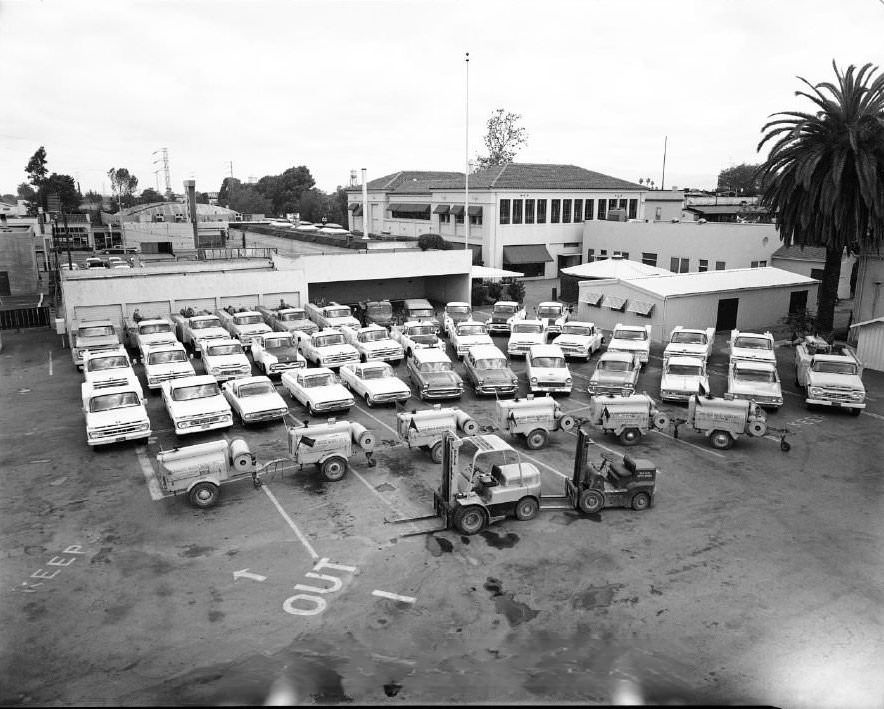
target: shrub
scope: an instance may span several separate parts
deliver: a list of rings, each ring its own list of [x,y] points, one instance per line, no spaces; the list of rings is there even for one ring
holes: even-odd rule
[[[509,299],[519,303],[523,303],[525,296],[525,286],[523,282],[518,280],[516,280],[509,283],[508,288]]]
[[[448,242],[439,234],[426,233],[420,235],[418,238],[418,246],[422,251],[431,250],[450,250],[453,246]]]

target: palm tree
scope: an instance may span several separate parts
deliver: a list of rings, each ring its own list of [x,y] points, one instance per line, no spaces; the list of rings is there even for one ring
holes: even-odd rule
[[[879,68],[868,63],[857,71],[853,64],[842,74],[833,60],[837,82],[813,85],[798,76],[811,92],[796,91],[796,95],[809,99],[818,107],[816,113],[780,112],[762,128],[763,137],[757,149],[775,140],[765,163],[758,168],[762,186],[761,204],[775,212],[780,238],[785,245],[821,246],[826,248],[826,261],[818,299],[817,328],[819,333],[831,337],[842,255],[847,253],[868,253],[878,249],[884,238],[884,75],[874,76]]]

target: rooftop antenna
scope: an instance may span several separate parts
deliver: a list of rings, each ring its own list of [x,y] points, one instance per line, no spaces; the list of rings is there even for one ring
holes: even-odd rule
[[[164,147],[153,152],[154,155],[160,154],[160,158],[154,160],[154,165],[158,162],[162,165],[156,172],[162,171],[164,175],[165,187],[165,195],[167,200],[170,200],[172,195],[168,153],[168,149]]]
[[[665,189],[665,174],[666,154],[667,150],[668,136],[665,136],[664,143],[664,149],[663,160],[662,173],[660,187],[661,190]]]

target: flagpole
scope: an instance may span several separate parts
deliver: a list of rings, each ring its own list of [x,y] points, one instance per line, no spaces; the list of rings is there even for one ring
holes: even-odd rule
[[[466,97],[465,112],[466,116],[465,125],[465,207],[464,218],[465,250],[469,249],[470,222],[469,215],[469,52],[466,52],[465,60],[466,68]]]

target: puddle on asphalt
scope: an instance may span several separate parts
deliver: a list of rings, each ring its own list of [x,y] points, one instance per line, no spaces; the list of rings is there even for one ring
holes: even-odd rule
[[[602,586],[591,586],[576,593],[572,598],[572,607],[576,609],[587,610],[598,608],[605,608],[612,604],[615,593],[623,588],[623,584],[609,584]]]
[[[440,556],[444,553],[451,553],[453,550],[453,546],[452,542],[445,538],[437,537],[433,535],[429,535],[426,539],[426,547],[432,556],[436,557]]]
[[[504,592],[501,581],[490,576],[482,587],[490,592],[495,604],[497,613],[505,616],[511,628],[530,621],[539,614],[539,611],[531,608],[526,604],[514,600],[514,594],[510,592]]]
[[[512,548],[519,540],[519,536],[514,533],[499,534],[491,530],[485,530],[480,533],[488,545],[497,549]]]
[[[327,491],[327,485],[314,470],[308,468],[308,471],[297,471],[286,475],[297,488],[314,495],[324,495]]]

